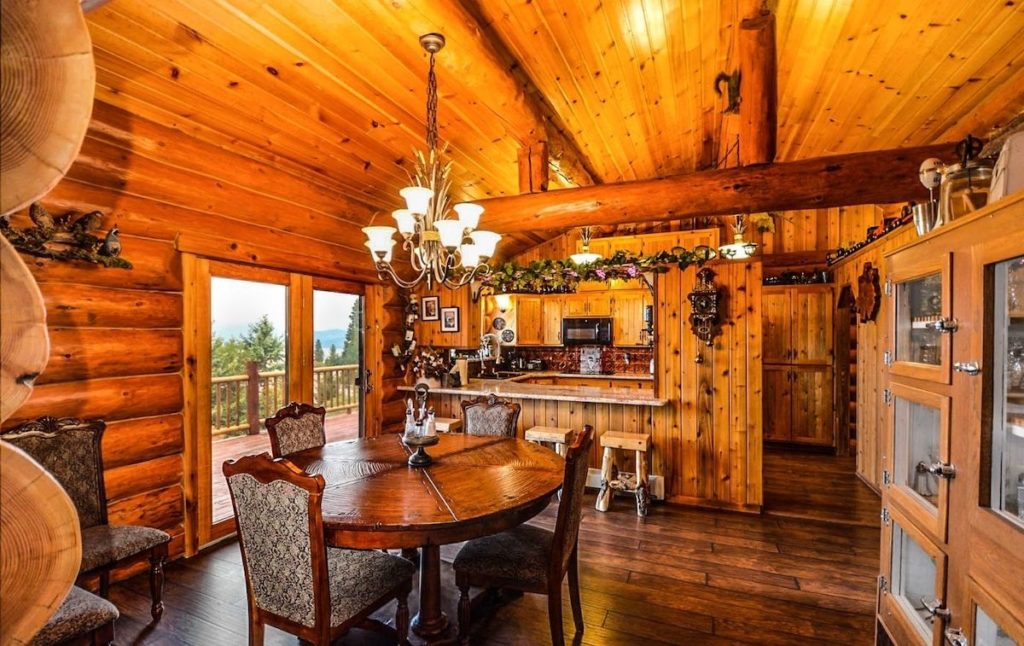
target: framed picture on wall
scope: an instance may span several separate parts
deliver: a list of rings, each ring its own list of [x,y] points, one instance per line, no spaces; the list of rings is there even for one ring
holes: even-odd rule
[[[422,299],[422,306],[421,319],[424,321],[435,321],[439,320],[439,297],[435,296],[424,296]]]
[[[440,319],[441,321],[440,328],[442,332],[459,332],[460,328],[460,311],[458,307],[445,307],[440,309]]]

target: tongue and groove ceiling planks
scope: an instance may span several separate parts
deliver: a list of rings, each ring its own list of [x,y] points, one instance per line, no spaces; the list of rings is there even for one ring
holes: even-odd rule
[[[756,3],[749,0],[603,0],[394,0],[390,2],[325,0],[134,0],[108,3],[87,15],[96,55],[98,101],[277,168],[309,184],[318,193],[337,196],[338,217],[358,225],[389,220],[415,149],[423,148],[426,56],[416,41],[419,34],[441,30],[449,42],[438,58],[441,137],[449,143],[457,198],[480,199],[518,194],[518,149],[547,140],[564,177],[551,188],[662,177],[714,167],[735,140],[739,118],[721,113],[727,101],[714,93],[714,77],[736,68],[736,24]],[[1024,107],[1024,4],[1005,1],[774,0],[768,4],[777,17],[778,87],[778,162],[947,141],[971,132],[981,135]],[[519,232],[510,241],[515,247],[542,240],[537,232]]]

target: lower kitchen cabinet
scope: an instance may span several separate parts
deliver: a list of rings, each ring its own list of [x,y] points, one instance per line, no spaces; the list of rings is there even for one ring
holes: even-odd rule
[[[833,372],[830,366],[765,365],[763,369],[764,391],[764,435],[767,440],[798,443],[819,446],[832,446],[834,442]]]

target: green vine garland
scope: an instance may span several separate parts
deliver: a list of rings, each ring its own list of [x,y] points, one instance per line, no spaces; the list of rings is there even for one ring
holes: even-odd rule
[[[571,260],[540,260],[524,265],[509,262],[495,268],[487,278],[482,281],[481,287],[492,289],[495,293],[570,293],[575,291],[579,283],[584,281],[607,282],[614,280],[630,280],[637,279],[648,273],[665,273],[673,266],[683,269],[695,264],[700,266],[717,255],[711,247],[699,246],[691,250],[679,247],[647,256],[641,256],[619,250],[613,255],[585,265],[578,265]]]

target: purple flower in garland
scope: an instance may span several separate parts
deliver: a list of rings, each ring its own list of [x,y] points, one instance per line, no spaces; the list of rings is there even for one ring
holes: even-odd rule
[[[594,272],[595,274],[598,278],[604,280],[607,276],[605,270],[601,269],[595,269]]]
[[[635,278],[639,273],[635,265],[626,265],[624,268],[628,277]]]

